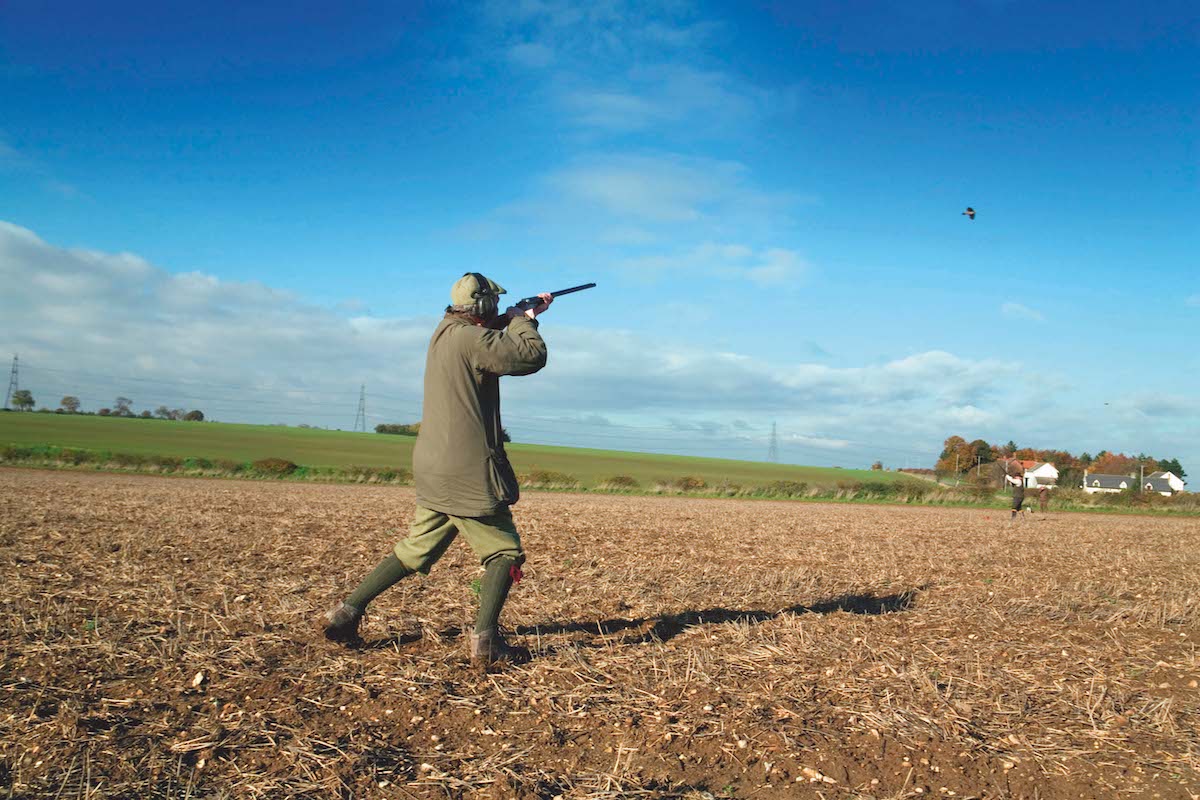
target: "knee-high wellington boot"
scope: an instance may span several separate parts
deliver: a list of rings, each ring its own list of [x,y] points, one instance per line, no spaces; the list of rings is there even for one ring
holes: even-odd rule
[[[527,654],[523,649],[509,646],[498,631],[498,618],[514,582],[519,581],[521,574],[517,560],[506,556],[498,556],[487,563],[480,591],[480,607],[474,632],[470,635],[470,652],[472,660],[488,664],[500,661],[512,662],[522,660]]]

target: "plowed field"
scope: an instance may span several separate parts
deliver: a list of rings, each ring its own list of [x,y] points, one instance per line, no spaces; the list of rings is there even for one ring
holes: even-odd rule
[[[0,469],[0,796],[94,798],[796,797],[1195,798],[1200,792],[1200,523],[1193,519],[1053,514],[1010,521],[997,511],[531,493],[514,509],[530,559],[502,620],[534,656],[529,663],[486,674],[468,665],[465,639],[476,604],[471,584],[481,573],[465,543],[456,543],[428,578],[409,577],[371,606],[362,650],[341,649],[320,638],[318,616],[383,557],[413,511],[409,489],[195,480]]]

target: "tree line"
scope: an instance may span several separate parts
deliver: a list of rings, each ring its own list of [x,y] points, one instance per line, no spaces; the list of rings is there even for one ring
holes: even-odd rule
[[[1168,471],[1183,479],[1187,473],[1177,458],[1159,459],[1143,453],[1129,455],[1102,450],[1093,455],[1085,451],[1077,456],[1065,450],[1019,447],[1011,440],[1003,445],[993,445],[979,438],[969,442],[960,436],[954,435],[946,439],[935,468],[936,473],[944,475],[959,475],[979,470],[984,466],[1005,459],[1029,460],[1052,463],[1059,471],[1059,485],[1073,485],[1083,479],[1084,472],[1123,475],[1135,475],[1142,471],[1147,474],[1157,471]]]
[[[403,424],[382,424],[376,425],[374,429],[376,433],[393,435],[418,436],[420,429],[420,422],[415,423]],[[501,437],[503,442],[507,443],[511,442],[511,438],[505,427],[501,431]]]
[[[43,407],[37,410],[42,413],[77,414],[133,418],[187,421],[204,421],[205,417],[202,411],[197,409],[170,408],[162,404],[155,411],[143,410],[139,413],[134,412],[132,399],[118,395],[112,407],[103,407],[93,412],[83,410],[81,402],[77,396],[68,395],[62,397],[57,408]],[[36,402],[30,390],[16,390],[11,397],[11,403],[15,410],[28,412],[34,409]]]

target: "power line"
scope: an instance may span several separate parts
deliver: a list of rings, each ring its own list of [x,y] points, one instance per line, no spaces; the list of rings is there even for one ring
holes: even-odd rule
[[[354,428],[355,431],[366,432],[366,418],[365,383],[360,386],[360,393],[357,413]]]
[[[18,371],[19,361],[19,356],[14,353],[8,390],[5,396],[4,403],[4,409],[8,410],[14,394],[19,390],[19,375]]]

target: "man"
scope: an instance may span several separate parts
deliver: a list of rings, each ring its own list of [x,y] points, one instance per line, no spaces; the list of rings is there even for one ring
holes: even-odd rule
[[[1019,461],[1014,459],[1007,462],[1005,480],[1012,488],[1012,507],[1010,521],[1014,520],[1018,512],[1022,510],[1024,498],[1024,470]]]
[[[500,411],[499,376],[533,374],[546,365],[547,350],[535,319],[553,302],[550,293],[540,294],[542,304],[527,310],[511,307],[498,316],[498,296],[507,291],[479,273],[467,273],[451,288],[451,304],[431,337],[425,368],[423,417],[413,456],[417,508],[409,533],[345,600],[327,614],[326,638],[348,644],[358,642],[358,627],[368,603],[399,580],[417,571],[426,574],[461,532],[485,568],[480,591],[480,608],[469,646],[472,659],[487,664],[515,659],[519,651],[506,643],[498,630],[498,618],[513,583],[521,579],[525,555],[509,507],[519,499],[518,484],[503,447]]]
[[[1045,513],[1048,508],[1048,495],[1049,497],[1048,487],[1043,485],[1038,488],[1039,509],[1041,513]]]

